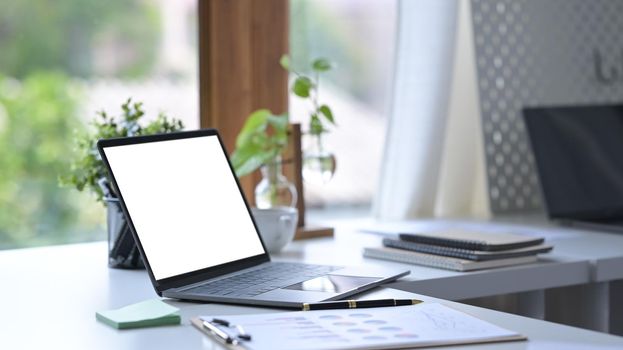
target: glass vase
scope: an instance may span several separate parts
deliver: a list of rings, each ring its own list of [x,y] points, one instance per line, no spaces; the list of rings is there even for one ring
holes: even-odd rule
[[[336,166],[336,159],[334,154],[327,149],[324,143],[324,133],[317,134],[306,134],[303,153],[303,162],[302,169],[303,177],[305,181],[312,184],[323,185],[329,182],[332,178],[335,172]]]
[[[260,168],[262,176],[262,180],[257,185],[255,189],[255,200],[257,208],[264,209],[279,207],[295,207],[297,202],[297,192],[295,187],[282,173],[282,165],[281,158],[279,157],[273,161],[264,165]]]

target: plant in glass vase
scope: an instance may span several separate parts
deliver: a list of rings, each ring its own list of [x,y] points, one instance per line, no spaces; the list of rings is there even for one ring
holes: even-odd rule
[[[255,195],[256,207],[263,209],[278,207],[295,207],[297,200],[297,194],[295,186],[286,179],[282,172],[282,164],[281,155],[288,142],[288,115],[276,115],[265,109],[261,109],[254,112],[249,116],[238,135],[236,141],[236,148],[231,158],[231,162],[238,177],[242,177],[260,168],[262,175],[262,179],[255,188]]]
[[[328,150],[324,142],[324,135],[330,131],[326,126],[327,124],[336,125],[333,113],[330,107],[326,104],[320,104],[319,99],[320,75],[329,71],[334,68],[334,64],[329,60],[325,58],[318,58],[314,59],[309,67],[311,74],[305,74],[292,67],[289,56],[283,55],[280,61],[281,66],[295,76],[290,88],[291,92],[301,98],[308,100],[310,105],[308,129],[305,136],[305,145],[303,151],[303,177],[307,182],[319,184],[324,184],[331,180],[335,172],[336,166],[336,159],[334,154]]]

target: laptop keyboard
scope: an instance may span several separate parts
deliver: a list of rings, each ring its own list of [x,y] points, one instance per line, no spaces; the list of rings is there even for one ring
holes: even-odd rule
[[[294,263],[272,262],[263,267],[204,284],[185,290],[186,293],[233,297],[251,297],[276,289],[324,275],[340,268],[335,266],[317,265]]]

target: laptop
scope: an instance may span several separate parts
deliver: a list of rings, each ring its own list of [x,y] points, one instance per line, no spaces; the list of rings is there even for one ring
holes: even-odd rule
[[[528,108],[523,110],[525,124],[534,155],[543,195],[549,217],[565,225],[615,232],[623,232],[623,105],[586,105],[582,106],[567,106]]]
[[[208,129],[195,131],[101,140],[96,145],[107,168],[115,190],[156,292],[160,296],[188,300],[298,308],[304,303],[337,300],[370,289],[408,274],[408,270],[378,267],[374,268],[326,266],[272,261],[266,249],[226,154],[223,144],[216,130]]]

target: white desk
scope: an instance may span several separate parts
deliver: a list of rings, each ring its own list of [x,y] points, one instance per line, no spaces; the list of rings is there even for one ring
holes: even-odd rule
[[[372,219],[361,219],[337,220],[326,222],[337,227],[335,240],[322,239],[306,242],[294,242],[280,255],[286,257],[296,257],[307,261],[346,264],[358,263],[391,264],[410,268],[411,275],[389,287],[451,300],[462,300],[514,293],[517,300],[513,312],[532,317],[551,320],[595,330],[623,335],[623,234],[606,233],[583,230],[564,228],[533,219],[509,221],[493,221],[485,223],[471,220],[424,220],[413,222],[412,227],[422,231],[452,227],[462,227],[474,229],[486,229],[496,232],[519,232],[544,235],[555,247],[552,253],[544,255],[545,259],[538,263],[506,268],[462,273],[418,266],[406,265],[362,258],[360,251],[365,246],[380,246],[381,237],[357,231],[363,228],[374,226]]]
[[[200,304],[169,301],[181,309],[183,325],[144,329],[117,331],[97,322],[94,315],[95,311],[118,307],[156,296],[144,271],[113,270],[106,267],[106,243],[99,242],[84,244],[6,251],[0,251],[0,279],[2,286],[0,293],[0,346],[4,349],[42,349],[46,348],[81,349],[212,349],[220,347],[194,329],[189,324],[190,317],[202,314],[232,314],[268,312],[273,310],[215,304]],[[505,343],[464,347],[449,347],[445,349],[623,349],[623,338],[456,303],[441,301],[446,304],[506,328],[520,332],[531,339],[527,342]],[[393,297],[399,298],[414,297],[430,301],[438,301],[437,299],[386,288],[367,293],[368,298]]]
[[[283,252],[275,256],[276,259],[298,259],[310,263],[321,263],[339,265],[354,265],[379,264],[409,269],[411,273],[399,282],[388,285],[392,288],[454,301],[503,295],[513,294],[512,307],[503,309],[522,315],[540,319],[546,319],[546,301],[545,290],[567,286],[584,285],[590,282],[590,261],[585,257],[568,256],[560,254],[556,247],[553,253],[542,255],[543,259],[536,263],[503,268],[469,272],[458,272],[422,266],[365,258],[361,255],[364,247],[381,246],[381,236],[358,231],[362,228],[368,227],[374,223],[368,219],[351,219],[326,222],[336,228],[335,237],[310,240],[290,243]],[[594,326],[594,321],[584,322],[585,314],[580,314],[568,322],[592,329],[608,330],[601,326]],[[418,223],[421,229],[458,224],[447,220],[429,220]],[[554,308],[550,307],[550,314],[558,314]],[[566,322],[568,318],[558,319],[558,321]],[[561,303],[560,308],[566,306]]]
[[[590,279],[590,264],[587,257],[567,256],[558,252],[558,247],[552,254],[543,254],[540,262],[504,268],[467,272],[458,272],[428,267],[367,258],[362,257],[363,247],[381,246],[381,236],[356,231],[366,226],[367,220],[347,220],[334,222],[336,229],[335,237],[292,242],[283,251],[273,257],[278,260],[290,260],[295,259],[310,263],[341,265],[364,265],[368,264],[392,266],[408,269],[412,272],[397,284],[392,284],[392,288],[433,296],[444,299],[457,300],[512,293],[527,292],[537,290],[588,283]]]

